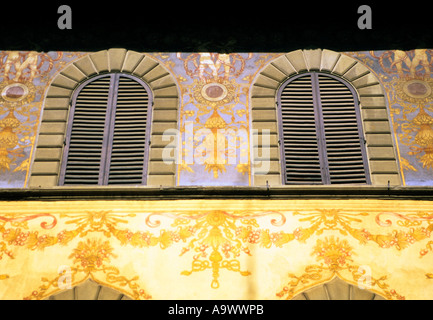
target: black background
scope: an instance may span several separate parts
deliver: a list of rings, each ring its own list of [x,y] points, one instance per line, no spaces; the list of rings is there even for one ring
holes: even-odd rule
[[[266,0],[244,1],[157,1],[119,1],[95,2],[8,2],[2,1],[0,8],[0,50],[73,51],[96,51],[111,48],[123,48],[144,52],[195,52],[199,51],[222,52],[286,52],[298,49],[324,48],[337,51],[349,51],[433,48],[433,23],[429,23],[433,12],[428,2],[384,2],[380,3],[317,1],[274,1]],[[57,22],[61,15],[56,12],[61,4],[68,4],[72,10],[72,30],[60,30],[57,26]],[[357,12],[359,5],[368,4],[372,10],[372,30],[360,30],[356,24],[361,15]]]

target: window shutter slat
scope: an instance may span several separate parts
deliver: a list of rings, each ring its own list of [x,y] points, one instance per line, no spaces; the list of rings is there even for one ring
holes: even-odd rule
[[[66,159],[62,164],[60,179],[60,184],[67,185],[110,185],[141,184],[145,183],[147,154],[149,115],[151,114],[149,110],[151,98],[150,89],[140,80],[135,80],[132,76],[114,73],[97,77],[84,83],[75,94],[69,120],[67,140],[64,155]]]
[[[325,131],[325,135],[330,181],[331,184],[358,183],[367,183],[364,165],[364,161],[360,141],[359,118],[357,115],[355,102],[353,93],[345,84],[338,80],[325,75],[318,75],[320,91],[320,98]]]
[[[74,108],[74,115],[69,138],[67,163],[64,175],[64,185],[85,184],[98,184],[101,166],[101,161],[103,145],[105,124],[108,100],[110,89],[110,77],[108,76],[96,80],[88,84],[80,92],[77,97]]]
[[[141,184],[143,179],[144,162],[146,143],[147,127],[148,123],[147,119],[149,98],[147,91],[141,84],[129,78],[124,77],[120,77],[118,87],[115,116],[112,141],[109,171],[108,184]]]
[[[311,85],[311,76],[307,75],[294,80],[282,90],[280,98],[281,114],[281,128],[283,136],[283,153],[285,165],[285,178],[286,184],[319,184],[322,180],[320,163],[317,142],[317,137],[315,123],[316,123],[314,107],[313,91]]]
[[[280,136],[284,180],[286,184],[326,184],[369,183],[367,162],[363,142],[362,126],[355,93],[341,80],[331,75],[311,72],[288,80],[281,88],[279,92]]]

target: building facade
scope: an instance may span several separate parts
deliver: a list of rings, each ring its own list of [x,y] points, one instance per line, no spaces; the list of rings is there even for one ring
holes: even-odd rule
[[[431,299],[433,290],[432,248],[433,122],[433,49],[339,52],[325,49],[299,50],[286,53],[238,53],[182,52],[144,53],[115,48],[96,52],[52,52],[0,51],[0,298],[5,299],[127,298],[140,299]]]

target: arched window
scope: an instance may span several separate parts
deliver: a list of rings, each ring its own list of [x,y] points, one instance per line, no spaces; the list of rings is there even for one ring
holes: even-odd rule
[[[53,79],[46,91],[36,147],[32,155],[32,164],[27,183],[28,188],[46,188],[65,184],[66,162],[68,153],[64,148],[69,148],[71,127],[74,112],[73,108],[79,91],[86,85],[97,79],[119,75],[119,84],[126,80],[133,80],[146,90],[148,95],[147,114],[145,108],[129,108],[133,114],[123,114],[134,118],[141,113],[146,113],[146,140],[151,141],[151,145],[145,144],[144,152],[143,177],[139,184],[149,186],[175,186],[177,167],[175,163],[176,152],[166,153],[162,156],[163,151],[169,149],[174,151],[173,140],[164,139],[164,135],[169,129],[171,133],[178,128],[179,91],[175,77],[155,58],[150,54],[145,54],[120,48],[114,48],[87,54],[65,66]],[[124,133],[128,132],[128,146],[122,149],[137,149],[130,143],[133,131],[130,126]],[[137,182],[125,179],[127,171],[118,174],[122,177],[117,182],[137,185]],[[108,93],[111,103],[119,104],[112,97],[117,95],[115,85]],[[120,153],[118,161],[120,168],[133,168],[132,163],[124,164]],[[94,96],[93,102],[108,94],[94,90],[99,97]],[[107,162],[101,168],[105,176],[106,180]],[[92,186],[97,186],[99,182],[99,171],[97,183],[91,179]],[[91,136],[86,134],[85,142],[90,140]],[[110,144],[110,140],[103,140],[106,146]],[[126,99],[135,104],[131,96]],[[127,151],[128,159],[131,155],[128,150],[122,150]],[[85,184],[78,179],[77,184]],[[109,184],[115,185],[112,178]],[[107,154],[101,153],[105,160]],[[63,178],[59,179],[62,171]],[[138,117],[143,120],[144,115]],[[131,118],[123,122],[130,122]],[[111,104],[109,110],[113,111]]]
[[[100,284],[90,278],[85,281],[69,289],[51,295],[44,300],[132,300],[132,298],[128,296],[121,292],[109,287]]]
[[[151,91],[146,83],[133,76],[120,73],[113,73],[96,76],[86,81],[75,90],[70,111],[61,167],[59,185],[141,185],[146,183],[150,131],[152,98]]]
[[[319,72],[309,72],[292,77],[282,84],[277,95],[278,102],[279,136],[282,169],[283,183],[288,184],[371,184],[366,153],[365,142],[358,99],[356,92],[349,83],[336,76]]]
[[[354,285],[350,284],[336,276],[335,278],[328,282],[314,287],[310,289],[308,289],[292,298],[294,300],[386,300],[383,296],[368,290],[358,285]]]

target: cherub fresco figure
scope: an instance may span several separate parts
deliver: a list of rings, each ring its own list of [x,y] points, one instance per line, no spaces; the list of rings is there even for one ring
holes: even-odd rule
[[[214,61],[213,62],[213,57],[211,53],[199,53],[200,57],[199,58],[199,63],[198,67],[199,73],[199,77],[201,80],[205,80],[205,72],[206,68],[207,68],[211,69],[212,73],[212,74],[215,79],[218,78],[218,69]]]
[[[4,71],[5,77],[8,77],[11,71],[11,67],[14,66],[15,70],[15,76],[12,81],[19,82],[26,68],[30,69],[30,74],[28,80],[31,81],[33,80],[38,70],[38,53],[34,51],[29,52],[22,60],[22,53],[15,51],[9,51],[6,60],[4,64]]]
[[[391,69],[395,65],[398,73],[401,78],[404,74],[403,65],[404,63],[409,68],[410,76],[415,78],[416,73],[416,69],[418,66],[422,66],[425,72],[425,77],[430,77],[430,62],[427,54],[426,49],[415,49],[413,58],[411,59],[407,52],[399,50],[395,50],[394,55],[394,61],[391,65]]]
[[[57,58],[53,59],[51,56],[46,53],[39,53],[35,51],[26,52],[12,51],[7,51],[0,57],[0,63],[3,62],[3,64],[0,68],[4,68],[4,78],[9,79],[12,75],[12,81],[16,82],[20,82],[24,80],[30,82],[37,76],[45,62],[48,63],[48,69],[43,71],[49,72],[53,67],[53,62],[61,59],[63,55],[60,51],[57,54]],[[15,73],[14,77],[13,73]]]
[[[228,80],[232,67],[234,70],[234,68],[231,61],[230,56],[229,54],[218,54],[218,56],[216,64],[218,71],[222,65],[224,70],[224,74],[223,76],[225,80]]]
[[[177,58],[183,61],[186,74],[192,77],[197,77],[197,75],[202,82],[211,79],[216,80],[220,79],[227,80],[231,77],[237,77],[244,71],[245,65],[245,61],[252,58],[251,52],[246,59],[241,54],[235,53],[226,54],[224,53],[216,53],[202,52],[200,53],[194,53],[190,54],[184,58],[182,57],[182,53],[177,53]]]

